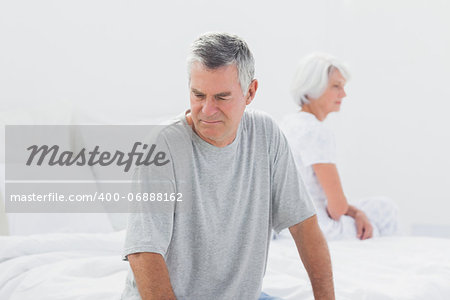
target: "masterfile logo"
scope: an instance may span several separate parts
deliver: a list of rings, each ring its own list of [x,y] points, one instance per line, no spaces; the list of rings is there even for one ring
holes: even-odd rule
[[[128,172],[133,164],[133,160],[136,166],[144,165],[148,166],[152,164],[156,166],[162,166],[170,162],[170,160],[166,159],[166,153],[162,151],[157,152],[154,154],[156,148],[156,144],[149,145],[139,142],[135,142],[130,152],[126,153],[117,150],[113,153],[108,151],[100,152],[100,146],[95,146],[93,150],[89,151],[83,148],[76,154],[71,151],[66,151],[60,152],[60,148],[57,144],[50,147],[46,145],[39,146],[34,144],[26,149],[31,152],[26,164],[28,166],[32,165],[35,157],[39,154],[36,165],[41,166],[48,155],[49,157],[47,164],[50,166],[56,165],[63,166],[71,166],[75,164],[78,166],[82,166],[86,165],[93,166],[97,164],[103,166],[107,166],[116,163],[117,166],[125,165],[124,172]],[[142,151],[137,150],[142,147]],[[135,156],[136,160],[134,161]]]
[[[5,129],[5,204],[6,212],[37,212],[41,213],[52,212],[142,212],[146,210],[171,211],[175,204],[181,212],[191,198],[192,142],[192,129],[183,125],[172,127],[165,125],[44,125],[39,126],[23,125],[7,125]]]

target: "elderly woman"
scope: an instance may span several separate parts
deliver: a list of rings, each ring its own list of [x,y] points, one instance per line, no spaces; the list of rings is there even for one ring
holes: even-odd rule
[[[395,234],[397,227],[396,206],[388,199],[383,197],[362,199],[350,205],[346,198],[341,184],[336,165],[336,152],[333,134],[322,123],[330,112],[339,112],[343,99],[346,95],[344,88],[349,76],[346,66],[333,57],[325,54],[314,54],[305,58],[299,66],[293,82],[292,90],[295,101],[302,108],[299,112],[286,116],[282,121],[281,126],[289,142],[298,168],[316,206],[319,223],[324,234],[328,240],[351,238],[367,239],[372,237]]]

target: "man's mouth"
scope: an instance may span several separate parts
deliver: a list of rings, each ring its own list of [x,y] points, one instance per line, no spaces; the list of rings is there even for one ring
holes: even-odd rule
[[[200,120],[200,122],[207,124],[217,124],[221,122],[221,121],[206,120]]]

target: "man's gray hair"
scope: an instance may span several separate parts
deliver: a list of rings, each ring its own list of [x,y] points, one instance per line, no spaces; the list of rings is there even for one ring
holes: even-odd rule
[[[207,68],[210,69],[216,69],[228,65],[235,64],[237,68],[240,85],[244,96],[246,95],[248,88],[254,77],[255,68],[254,67],[254,58],[246,42],[240,37],[226,33],[205,33],[195,40],[191,46],[188,58],[188,69],[189,83],[190,81],[192,63],[199,62]]]
[[[321,96],[326,89],[330,75],[333,70],[338,70],[347,82],[350,78],[350,74],[346,65],[331,55],[323,53],[314,53],[301,60],[299,64],[291,86],[291,92],[296,104],[300,106],[309,102],[309,98],[317,98]]]

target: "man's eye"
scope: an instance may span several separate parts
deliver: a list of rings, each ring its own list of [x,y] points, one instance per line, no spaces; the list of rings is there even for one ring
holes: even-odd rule
[[[195,97],[199,98],[203,98],[205,96],[201,94],[195,94],[194,93]]]
[[[229,97],[217,96],[216,99],[219,100],[223,100],[221,101],[226,100],[230,99],[230,97]]]

